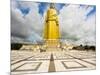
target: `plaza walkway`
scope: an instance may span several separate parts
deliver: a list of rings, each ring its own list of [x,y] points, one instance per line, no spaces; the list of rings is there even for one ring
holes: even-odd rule
[[[27,51],[18,51],[12,50],[11,53],[11,75],[16,75],[31,74],[35,73],[48,72],[54,72],[69,71],[85,70],[94,70],[96,67],[96,56],[95,52],[91,51],[81,51],[73,50],[63,51],[47,52],[43,52],[39,53],[41,52]]]

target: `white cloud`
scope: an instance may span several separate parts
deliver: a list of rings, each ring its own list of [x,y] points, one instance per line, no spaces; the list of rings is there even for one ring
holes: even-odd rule
[[[16,41],[19,42],[17,41],[21,42],[22,40],[22,42],[30,40],[28,41],[32,40],[30,41],[39,40],[40,40],[41,36],[40,38],[41,33],[40,33],[42,30],[43,21],[41,20],[43,20],[41,16],[38,12],[38,4],[37,3],[27,2],[21,2],[19,3],[23,6],[26,6],[30,8],[30,12],[24,17],[22,12],[17,8],[18,5],[16,1],[13,1],[11,4],[11,32],[13,39],[11,37],[12,41]],[[31,38],[32,37],[34,38]]]
[[[86,14],[92,10],[94,8],[90,6],[79,7],[81,6],[79,5],[70,5],[68,6],[64,6],[63,9],[61,9],[59,16],[60,25],[60,29],[62,34],[63,36],[64,35],[64,37],[62,36],[62,38],[65,38],[65,39],[69,41],[72,40],[73,43],[76,44],[90,44],[95,45],[95,14],[90,16],[90,17],[87,18]]]

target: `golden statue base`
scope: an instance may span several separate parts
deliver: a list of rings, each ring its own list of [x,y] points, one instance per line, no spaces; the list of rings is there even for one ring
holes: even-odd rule
[[[43,43],[47,46],[46,47],[47,50],[45,51],[59,51],[60,50],[59,46],[60,48],[60,44],[59,40],[45,40],[45,43]]]

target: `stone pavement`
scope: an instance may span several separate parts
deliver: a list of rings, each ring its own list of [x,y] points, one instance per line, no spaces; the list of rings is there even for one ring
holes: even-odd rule
[[[79,51],[75,50],[63,51],[48,52],[44,52],[40,53],[41,52],[28,51],[24,51],[22,50],[18,51],[12,50],[11,53],[11,75],[18,75],[31,74],[35,73],[48,72],[59,72],[64,71],[85,70],[92,70],[96,68],[96,56],[95,52],[91,51]]]

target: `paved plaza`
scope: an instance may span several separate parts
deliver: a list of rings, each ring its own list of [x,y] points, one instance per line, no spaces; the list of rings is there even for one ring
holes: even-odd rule
[[[94,51],[81,51],[75,50],[61,51],[47,52],[43,52],[39,53],[41,52],[27,51],[22,50],[16,51],[18,50],[12,50],[11,53],[11,75],[18,75],[31,74],[35,73],[50,72],[54,72],[69,71],[85,70],[94,70],[96,67],[96,55]]]

